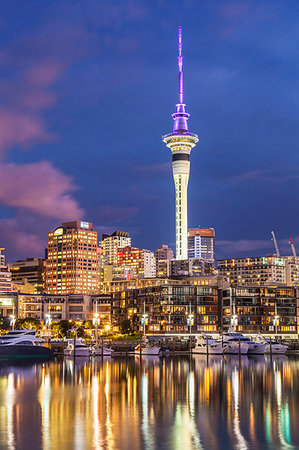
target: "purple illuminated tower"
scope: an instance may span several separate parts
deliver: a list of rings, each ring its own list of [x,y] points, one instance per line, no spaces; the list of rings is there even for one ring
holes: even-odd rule
[[[188,244],[187,195],[187,191],[190,168],[190,155],[191,149],[195,146],[198,141],[198,135],[188,132],[188,120],[190,115],[185,110],[186,106],[183,100],[183,67],[182,44],[182,30],[179,26],[178,35],[178,47],[179,53],[178,57],[179,79],[179,97],[176,106],[176,111],[172,116],[174,120],[173,132],[162,137],[163,141],[172,152],[172,164],[176,195],[176,259],[181,260],[188,258]]]

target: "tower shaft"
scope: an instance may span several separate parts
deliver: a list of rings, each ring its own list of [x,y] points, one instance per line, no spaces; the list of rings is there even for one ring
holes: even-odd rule
[[[181,260],[188,258],[188,221],[187,198],[187,192],[190,168],[190,157],[191,149],[195,146],[198,141],[198,136],[189,132],[188,127],[188,121],[189,115],[186,111],[183,101],[183,68],[182,45],[182,30],[179,26],[178,39],[178,45],[179,53],[178,57],[179,79],[179,84],[178,88],[179,94],[179,103],[176,104],[176,111],[172,116],[174,120],[173,132],[167,135],[163,136],[163,141],[172,152],[172,165],[176,197],[176,259]]]

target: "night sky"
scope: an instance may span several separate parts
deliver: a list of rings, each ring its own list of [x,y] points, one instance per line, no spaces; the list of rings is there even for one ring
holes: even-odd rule
[[[92,222],[97,232],[129,231],[134,246],[155,250],[163,242],[175,247],[175,203],[170,150],[164,145],[160,136],[172,131],[172,115],[177,101],[177,29],[180,24],[183,30],[184,78],[185,100],[190,115],[189,129],[200,136],[200,142],[191,154],[191,170],[189,184],[189,227],[205,226],[216,228],[216,258],[257,255],[275,252],[270,232],[275,231],[283,254],[292,254],[287,240],[290,233],[299,250],[299,123],[298,28],[299,0],[236,1],[192,0],[128,1],[64,0],[3,0],[1,4],[0,37],[0,247],[6,247],[7,261],[26,257],[43,256],[49,230],[53,230],[64,221],[81,219]]]

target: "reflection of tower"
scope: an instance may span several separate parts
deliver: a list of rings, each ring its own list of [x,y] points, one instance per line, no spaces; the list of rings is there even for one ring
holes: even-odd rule
[[[185,110],[185,105],[183,102],[183,71],[182,42],[182,30],[179,26],[178,37],[178,42],[179,54],[178,58],[179,76],[179,101],[176,105],[176,111],[172,116],[174,120],[173,132],[167,135],[163,136],[163,142],[172,150],[172,164],[176,195],[176,259],[180,260],[188,258],[187,234],[188,230],[187,217],[187,191],[190,167],[190,155],[191,149],[195,146],[198,141],[198,136],[188,131],[188,122],[189,115]]]

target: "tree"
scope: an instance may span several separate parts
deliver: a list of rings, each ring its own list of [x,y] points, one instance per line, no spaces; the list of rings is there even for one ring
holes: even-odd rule
[[[126,319],[121,322],[121,333],[124,334],[132,334],[133,332],[131,324],[131,321],[128,319]]]
[[[4,316],[0,317],[0,334],[3,334],[9,331],[10,329],[10,318],[7,316]]]
[[[73,324],[67,320],[62,320],[58,322],[54,322],[51,324],[51,328],[58,337],[69,337],[70,332],[73,326]]]
[[[39,330],[41,327],[41,322],[39,319],[35,318],[26,318],[22,319],[17,319],[15,323],[15,329],[24,329]]]

